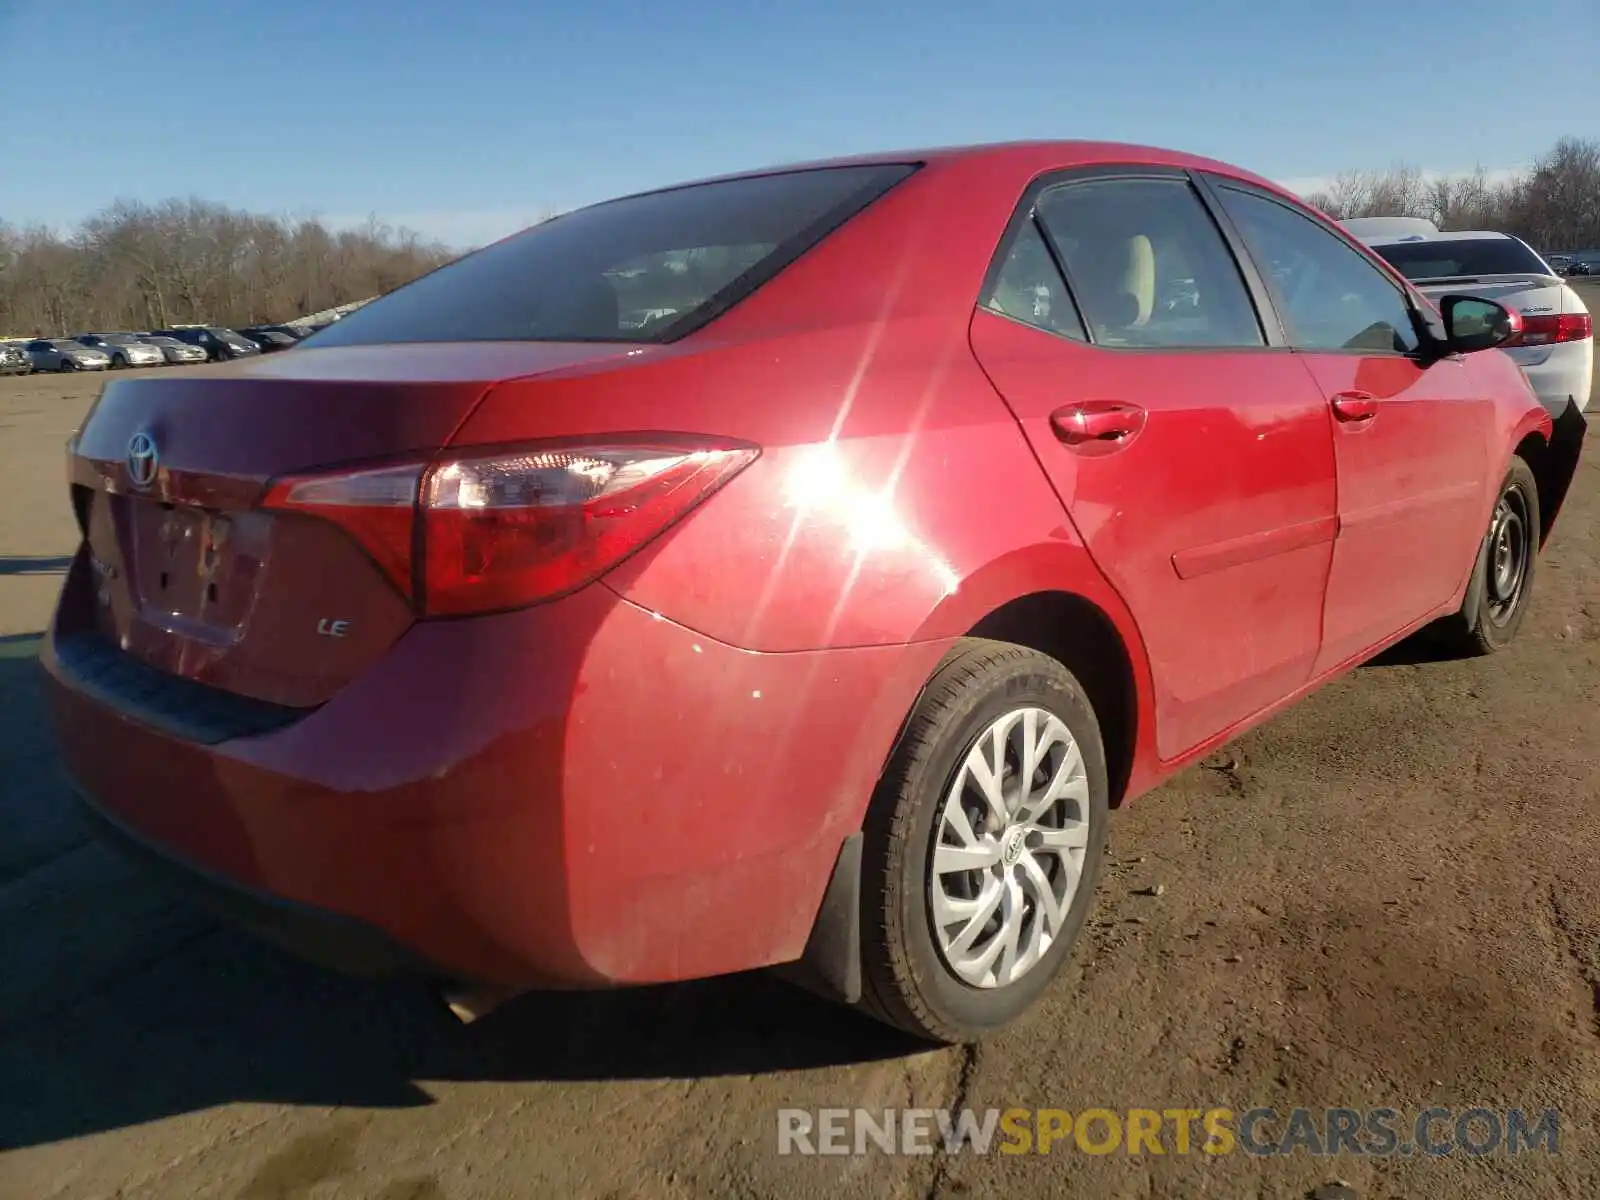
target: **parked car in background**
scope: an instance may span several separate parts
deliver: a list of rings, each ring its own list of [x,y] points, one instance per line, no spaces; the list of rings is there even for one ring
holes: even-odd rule
[[[28,354],[22,346],[9,343],[0,343],[0,375],[26,374],[32,371],[32,364]]]
[[[299,339],[285,332],[273,328],[249,327],[237,331],[243,336],[255,343],[263,353],[271,353],[291,348],[297,344]]]
[[[254,342],[231,329],[220,327],[206,327],[196,326],[172,328],[154,331],[155,336],[169,337],[203,349],[211,361],[224,361],[259,355],[262,349]]]
[[[142,339],[146,344],[154,346],[161,350],[167,363],[173,365],[191,365],[208,361],[208,354],[203,348],[171,337],[156,335],[142,335]]]
[[[1380,258],[1268,180],[1205,158],[1103,143],[1033,143],[852,159],[686,184],[584,208],[478,251],[370,303],[288,358],[111,381],[67,449],[79,544],[40,656],[62,761],[106,835],[233,906],[249,926],[352,970],[417,970],[454,993],[657,983],[775,966],[926,1039],[974,1041],[1032,1006],[1063,966],[1093,904],[1111,805],[1130,799],[1314,689],[1424,626],[1460,654],[1497,652],[1516,636],[1586,425],[1572,405],[1554,422],[1505,353],[1525,319],[1495,301],[1450,289],[1431,304]]]
[[[26,349],[35,371],[103,370],[110,368],[110,356],[105,350],[84,345],[72,339],[38,339],[28,343]]]
[[[1523,370],[1545,407],[1557,417],[1570,402],[1585,411],[1590,397],[1594,359],[1593,320],[1582,298],[1527,243],[1509,234],[1486,231],[1439,232],[1396,240],[1388,237],[1366,238],[1369,245],[1432,300],[1448,294],[1466,294],[1492,299],[1521,314],[1523,330],[1504,348]]]
[[[1397,240],[1404,238],[1433,236],[1439,232],[1437,225],[1427,218],[1403,216],[1374,216],[1372,217],[1349,218],[1339,223],[1352,235],[1364,240],[1382,239]]]
[[[1580,260],[1573,260],[1568,262],[1563,274],[1570,277],[1588,277],[1594,274],[1594,268],[1590,263]]]
[[[249,327],[251,331],[260,332],[273,332],[285,335],[296,341],[303,340],[309,333],[309,328],[303,325],[281,324],[268,324]]]
[[[111,369],[165,365],[166,357],[159,348],[149,345],[136,335],[124,333],[85,334],[73,339],[81,344],[105,351],[110,358]]]

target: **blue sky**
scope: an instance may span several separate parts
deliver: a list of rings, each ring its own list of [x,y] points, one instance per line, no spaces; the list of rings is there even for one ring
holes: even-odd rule
[[[1344,169],[1408,162],[1435,171],[1518,168],[1565,134],[1600,135],[1600,2],[1557,4],[1535,44],[1503,0],[1408,6],[1389,0],[1168,0],[1028,3],[726,0],[572,3],[532,0],[326,0],[321,4],[224,5],[214,0],[157,0],[137,7],[105,0],[0,0],[0,220],[67,225],[115,199],[197,195],[241,208],[356,223],[371,213],[461,246],[486,241],[552,211],[679,179],[831,153],[1045,136],[1125,139],[1212,154],[1297,186]]]

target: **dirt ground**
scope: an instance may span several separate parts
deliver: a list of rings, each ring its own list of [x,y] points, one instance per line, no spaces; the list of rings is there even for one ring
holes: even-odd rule
[[[0,382],[0,1082],[0,1197],[465,1200],[474,1197],[1095,1197],[1299,1197],[1338,1178],[1359,1197],[1600,1197],[1600,544],[1600,455],[1594,443],[1537,580],[1535,604],[1514,650],[1488,661],[1436,663],[1401,651],[1342,680],[1116,816],[1100,906],[1072,964],[1031,1018],[980,1050],[917,1051],[872,1024],[758,977],[603,996],[532,996],[470,1028],[457,1027],[417,988],[334,979],[258,946],[170,897],[83,836],[67,804],[38,711],[34,656],[75,533],[64,501],[61,449],[100,380],[38,377]],[[800,1157],[777,1154],[778,1109],[858,1106],[1096,1108],[1388,1107],[1410,1115],[1433,1105],[1559,1109],[1559,1154],[1395,1158],[1112,1153]]]

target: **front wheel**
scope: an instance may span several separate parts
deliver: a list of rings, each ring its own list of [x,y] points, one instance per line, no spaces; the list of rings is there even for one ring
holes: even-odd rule
[[[1526,460],[1516,456],[1506,471],[1460,612],[1445,621],[1440,631],[1453,649],[1464,656],[1482,656],[1503,650],[1513,640],[1528,608],[1539,547],[1541,520],[1537,483]]]
[[[871,802],[866,823],[862,878],[864,1003],[874,1015],[922,1038],[947,1043],[974,1041],[1017,1018],[1043,993],[1066,959],[1088,914],[1106,834],[1108,787],[1100,731],[1092,706],[1078,681],[1057,660],[1018,645],[968,638],[947,656],[925,689]]]

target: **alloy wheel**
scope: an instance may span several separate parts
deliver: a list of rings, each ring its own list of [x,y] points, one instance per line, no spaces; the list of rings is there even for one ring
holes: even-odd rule
[[[956,773],[940,809],[928,876],[930,920],[943,961],[960,980],[976,988],[1007,987],[1036,967],[1061,933],[1081,879],[1090,835],[1089,784],[1082,754],[1066,724],[1044,708],[1016,708],[991,723],[972,744]]]

